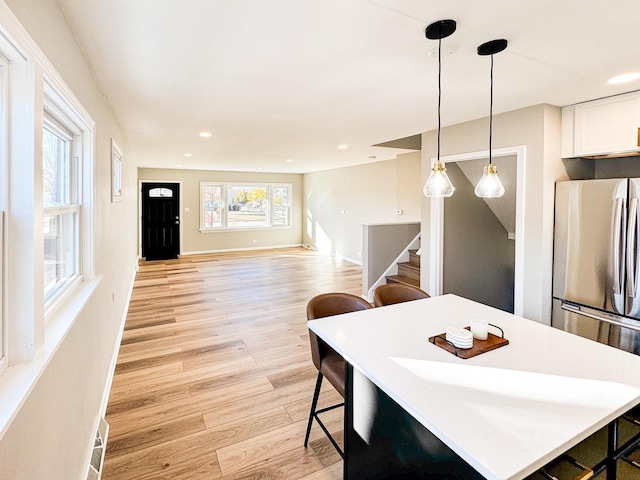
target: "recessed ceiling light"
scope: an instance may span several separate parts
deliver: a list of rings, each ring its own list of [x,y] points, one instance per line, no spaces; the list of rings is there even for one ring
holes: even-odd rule
[[[184,156],[187,157],[191,157],[193,156],[192,153],[185,153]]]
[[[615,76],[607,80],[607,83],[612,84],[618,84],[630,82],[640,79],[640,72],[631,72]]]
[[[295,161],[292,159],[287,159],[286,162],[288,163],[292,163]]]
[[[181,167],[184,165],[180,164],[176,164],[176,167]]]
[[[342,145],[338,145],[337,148],[340,149],[344,150],[349,148],[349,146],[345,144],[340,144]]]
[[[199,136],[203,138],[210,138],[214,135],[213,134],[207,131],[202,131],[198,133]]]

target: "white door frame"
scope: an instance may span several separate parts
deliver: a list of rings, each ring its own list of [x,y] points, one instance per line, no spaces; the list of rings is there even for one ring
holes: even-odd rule
[[[492,157],[516,156],[517,167],[516,192],[515,252],[514,293],[514,314],[522,316],[524,311],[524,266],[525,254],[524,250],[525,228],[525,179],[526,145],[492,149]],[[444,239],[444,198],[430,198],[430,256],[429,291],[441,296],[443,288],[443,261]],[[441,157],[441,161],[448,163],[482,159],[489,157],[489,151],[485,150]],[[431,166],[438,160],[432,157]]]

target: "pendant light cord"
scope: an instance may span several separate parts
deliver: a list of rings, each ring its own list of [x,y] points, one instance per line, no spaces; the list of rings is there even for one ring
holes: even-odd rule
[[[492,117],[493,95],[493,54],[491,54],[491,62],[490,85],[490,120],[489,137],[489,166],[492,162]]]
[[[438,122],[437,145],[437,157],[438,163],[440,160],[440,142],[441,120],[441,43],[443,39],[439,38],[438,53]]]

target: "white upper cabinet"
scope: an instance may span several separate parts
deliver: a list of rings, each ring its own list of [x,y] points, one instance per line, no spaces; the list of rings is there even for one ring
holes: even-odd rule
[[[565,158],[596,155],[621,154],[632,152],[640,152],[640,91],[629,93],[564,107],[562,111],[562,157]]]

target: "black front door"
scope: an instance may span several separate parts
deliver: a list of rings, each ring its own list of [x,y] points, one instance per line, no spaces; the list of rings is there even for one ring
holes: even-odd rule
[[[179,209],[179,183],[142,183],[142,256],[149,260],[174,259],[178,257],[179,251],[179,226],[180,222]]]

